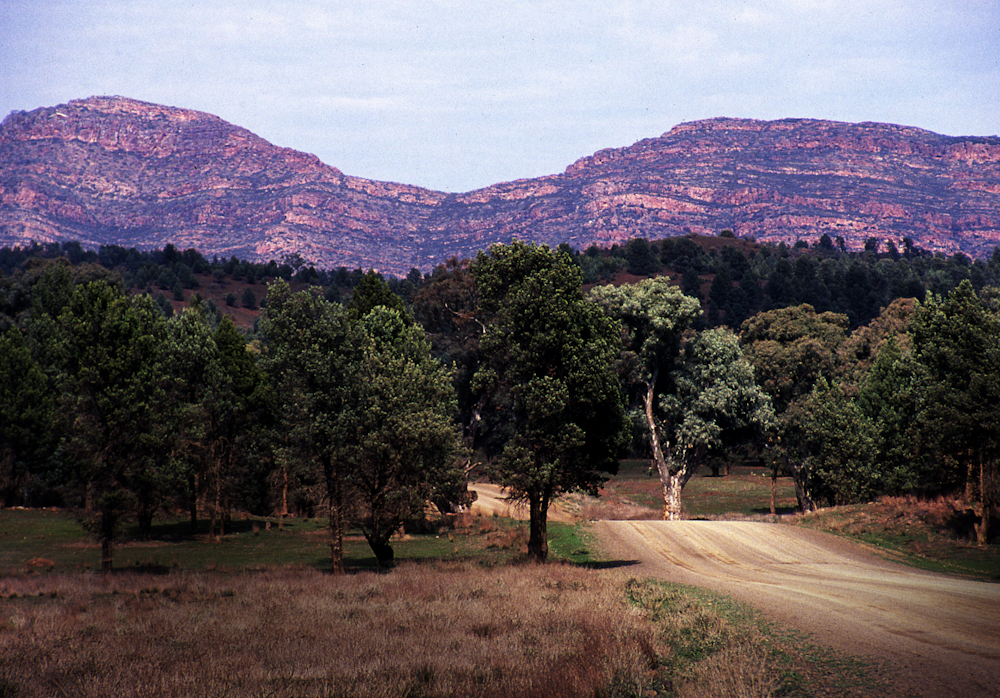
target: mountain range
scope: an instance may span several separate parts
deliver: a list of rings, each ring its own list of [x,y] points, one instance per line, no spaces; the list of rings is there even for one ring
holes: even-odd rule
[[[984,257],[1000,243],[1000,137],[950,137],[911,127],[877,123],[847,123],[808,119],[758,120],[722,118],[682,123],[660,136],[583,157],[558,174],[503,183],[461,194],[350,176],[308,154],[278,146],[210,114],[118,97],[95,97],[8,115],[0,125],[0,246],[75,240],[89,246],[112,244],[149,250],[172,244],[181,249],[193,247],[206,255],[268,262],[296,254],[320,267],[363,267],[401,276],[414,267],[427,271],[451,256],[468,257],[492,244],[517,238],[541,243],[608,246],[636,237],[656,239],[693,233],[715,234],[724,229],[759,241],[814,242],[826,233],[859,250],[870,237],[900,243],[904,238],[929,251]]]

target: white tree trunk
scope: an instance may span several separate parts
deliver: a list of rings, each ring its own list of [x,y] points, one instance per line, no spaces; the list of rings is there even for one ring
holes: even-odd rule
[[[663,490],[663,496],[664,504],[662,514],[663,520],[677,520],[681,518],[682,507],[681,502],[681,490],[689,478],[685,465],[678,466],[671,457],[669,463],[664,454],[656,427],[653,411],[653,402],[655,398],[654,388],[659,371],[654,371],[647,384],[647,389],[644,399],[645,414],[650,437],[650,442],[653,464],[657,471]]]

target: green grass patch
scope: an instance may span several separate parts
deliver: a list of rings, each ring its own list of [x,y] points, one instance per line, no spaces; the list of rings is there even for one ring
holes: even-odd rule
[[[248,518],[233,521],[232,530],[216,542],[207,533],[207,522],[201,522],[197,533],[192,533],[189,521],[178,519],[155,522],[149,539],[140,538],[134,525],[126,525],[114,552],[114,568],[165,572],[171,570],[206,570],[233,571],[285,567],[309,567],[324,571],[330,570],[329,534],[325,521],[316,519],[290,519]],[[96,540],[86,533],[73,516],[66,511],[18,509],[0,511],[0,575],[40,572],[95,571],[100,569],[100,548]],[[476,560],[485,565],[503,564],[523,554],[527,524],[498,517],[477,517],[463,528],[401,537],[392,543],[398,561],[444,560]],[[377,567],[376,559],[359,531],[348,531],[345,541],[345,563],[348,568],[368,569]],[[557,526],[553,529],[558,541],[574,534]],[[567,559],[574,557],[570,553],[581,548],[579,542],[566,543]]]
[[[730,515],[741,516],[766,515],[770,513],[771,486],[770,472],[766,468],[736,467],[729,476],[714,477],[708,468],[699,469],[682,491],[682,503],[685,514],[690,518],[704,518]],[[651,472],[648,460],[623,460],[618,473],[603,487],[602,496],[611,500],[627,500],[657,513],[663,509],[662,488],[657,476]],[[793,484],[790,477],[780,477],[777,482],[776,495],[776,509],[779,514],[791,513],[797,505]]]
[[[547,527],[550,556],[556,560],[560,560],[580,565],[589,565],[597,561],[592,552],[592,539],[587,524],[580,523],[574,524],[549,522]]]

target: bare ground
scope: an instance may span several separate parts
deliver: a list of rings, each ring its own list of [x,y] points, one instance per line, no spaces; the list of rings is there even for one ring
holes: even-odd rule
[[[488,483],[473,483],[468,487],[476,492],[477,498],[470,508],[473,513],[489,516],[495,515],[521,520],[527,520],[529,512],[526,504],[507,500],[504,489],[496,485]],[[571,522],[579,519],[573,511],[572,497],[564,497],[552,503],[549,509],[547,520],[557,522]]]
[[[852,654],[871,656],[896,672],[898,683],[908,694],[931,697],[994,697],[1000,695],[1000,585],[960,579],[913,569],[875,557],[862,546],[825,533],[797,527],[755,522],[687,521],[599,521],[593,527],[605,554],[613,560],[631,564],[624,568],[630,576],[651,577],[708,588],[744,601],[783,623],[811,632],[815,640]]]

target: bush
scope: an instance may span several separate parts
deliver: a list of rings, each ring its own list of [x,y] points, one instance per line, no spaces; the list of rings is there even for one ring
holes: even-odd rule
[[[257,301],[256,296],[252,289],[248,287],[244,289],[241,300],[241,303],[244,308],[251,309],[255,309],[257,306]]]

